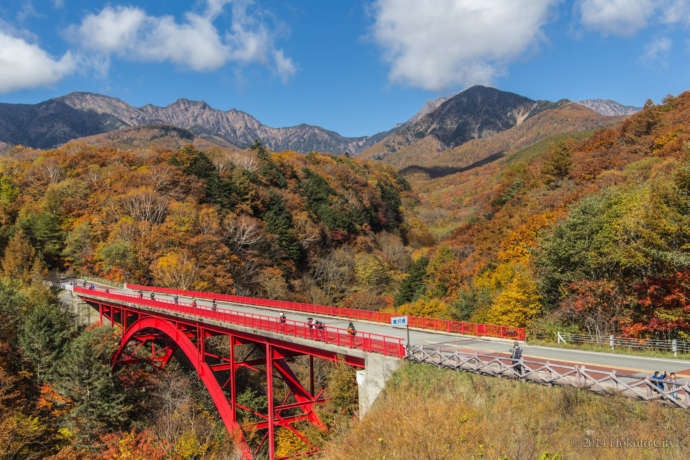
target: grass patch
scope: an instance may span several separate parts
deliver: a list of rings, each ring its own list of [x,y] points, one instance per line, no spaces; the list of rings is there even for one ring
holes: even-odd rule
[[[605,397],[568,387],[545,387],[530,383],[453,371],[422,364],[405,363],[391,380],[369,414],[349,431],[328,444],[323,458],[334,460],[365,459],[504,459],[517,460],[656,458],[679,459],[689,458],[687,447],[690,443],[690,411],[619,397]],[[609,444],[621,440],[638,441],[637,447],[610,448]],[[663,447],[640,447],[641,440],[663,442]],[[586,448],[587,443],[598,443],[599,447]]]
[[[529,146],[509,154],[503,161],[507,164],[522,162],[528,162],[546,153],[552,149],[554,145],[559,143],[560,141],[569,140],[578,141],[590,137],[596,130],[591,130],[579,131],[557,134],[541,140]]]

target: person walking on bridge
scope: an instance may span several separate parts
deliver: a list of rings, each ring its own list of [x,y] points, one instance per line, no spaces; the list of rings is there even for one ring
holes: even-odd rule
[[[667,372],[665,371],[663,375],[660,375],[660,371],[655,371],[653,376],[651,377],[652,383],[658,390],[663,391],[664,389],[664,385],[663,381],[667,376]]]
[[[675,399],[679,399],[677,388],[680,386],[678,383],[677,377],[675,372],[671,372],[669,376],[669,379],[667,384],[668,388],[671,392],[671,396]]]
[[[513,368],[519,377],[523,375],[523,371],[521,362],[522,358],[522,350],[520,346],[518,341],[514,341],[511,356]]]
[[[356,335],[356,330],[354,325],[352,321],[350,321],[347,328],[348,332],[349,335],[354,336]]]

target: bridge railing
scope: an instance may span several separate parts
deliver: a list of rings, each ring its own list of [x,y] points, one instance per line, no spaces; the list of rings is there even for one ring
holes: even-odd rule
[[[325,325],[318,328],[314,325],[305,322],[293,320],[286,320],[282,322],[277,318],[272,316],[238,311],[224,308],[213,309],[207,306],[195,306],[183,302],[177,304],[142,298],[135,296],[111,293],[105,291],[74,286],[73,291],[85,297],[96,297],[145,306],[156,309],[173,316],[177,313],[264,330],[339,346],[401,358],[405,356],[405,347],[402,339],[369,332],[358,332],[354,335],[350,335],[346,329]]]
[[[661,400],[672,406],[690,410],[690,383],[686,380],[671,381],[667,380],[655,381],[649,377],[617,374],[615,370],[603,369],[597,366],[588,367],[584,366],[538,359],[522,359],[516,360],[501,354],[484,354],[468,352],[435,345],[411,345],[407,351],[406,359],[415,362],[425,363],[447,368],[500,377],[509,377],[542,384],[572,386],[607,395],[620,395],[648,401]]]
[[[138,285],[126,284],[127,289],[138,291],[143,291],[221,301],[303,312],[308,313],[385,323],[390,323],[390,320],[395,314],[376,311],[284,301],[213,293]],[[411,327],[464,334],[520,340],[525,340],[525,329],[516,327],[483,324],[424,317],[408,316],[408,322]]]

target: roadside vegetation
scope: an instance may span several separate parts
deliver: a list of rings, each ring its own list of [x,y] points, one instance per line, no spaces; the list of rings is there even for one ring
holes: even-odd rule
[[[604,397],[572,388],[562,387],[547,387],[506,379],[500,379],[453,371],[422,364],[406,364],[394,375],[366,418],[328,445],[324,458],[329,460],[364,459],[500,459],[504,460],[605,459],[635,458],[640,459],[687,459],[690,440],[690,415],[687,411],[621,398]],[[610,447],[618,442],[657,442],[657,446]]]

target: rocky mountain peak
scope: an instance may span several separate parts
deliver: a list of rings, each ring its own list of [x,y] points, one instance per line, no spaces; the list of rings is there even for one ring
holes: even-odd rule
[[[631,115],[641,110],[640,107],[629,106],[623,105],[611,99],[591,99],[587,100],[582,100],[577,102],[577,104],[584,106],[600,114],[607,116],[626,116]]]

